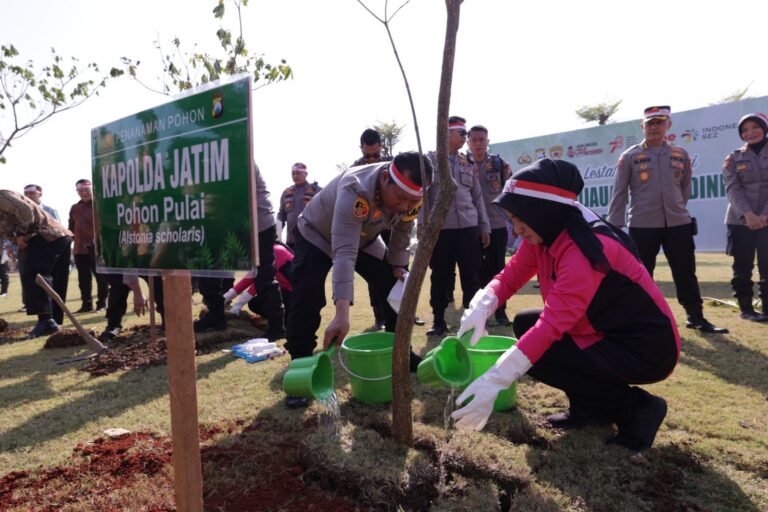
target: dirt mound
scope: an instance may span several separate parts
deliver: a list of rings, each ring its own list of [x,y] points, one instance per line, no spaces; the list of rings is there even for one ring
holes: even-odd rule
[[[124,510],[129,508],[156,511],[175,510],[171,464],[172,445],[170,438],[140,432],[113,439],[98,438],[91,443],[79,444],[74,448],[70,462],[61,466],[33,471],[14,471],[0,478],[0,510],[59,510],[78,503],[87,503],[90,510]],[[276,446],[260,442],[259,432],[263,426],[275,431],[276,426],[258,421],[245,427],[242,419],[211,426],[200,426],[204,510],[279,510],[329,512],[348,512],[366,510],[351,505],[346,499],[304,481],[304,469],[299,465],[297,451],[300,443],[294,434],[282,434]],[[222,434],[234,434],[234,438],[224,444],[217,444],[216,438]],[[145,503],[127,503],[125,499],[135,499],[135,495],[145,497]],[[244,477],[222,479],[221,475],[249,475]]]
[[[150,339],[150,327],[146,324],[125,329],[115,338],[107,344],[114,350],[100,355],[79,369],[89,373],[94,377],[103,376],[119,370],[132,370],[167,364],[167,350],[165,332],[158,329],[158,338],[154,343]],[[223,346],[230,346],[240,341],[258,337],[262,331],[255,331],[252,326],[250,317],[245,316],[227,315],[228,326],[227,330],[208,333],[195,333],[195,348],[198,355],[212,352],[219,349]]]
[[[142,480],[152,477],[154,485],[173,488],[168,469],[172,445],[169,438],[162,438],[150,433],[136,433],[111,439],[98,438],[91,443],[77,445],[73,451],[71,463],[57,467],[33,471],[14,471],[0,478],[0,509],[6,510],[17,507],[23,509],[41,508],[47,510],[61,509],[70,504],[87,503],[95,510],[116,510],[112,496],[120,496],[120,491]],[[159,503],[152,510],[174,510],[173,503]],[[73,484],[77,485],[76,492],[71,491]]]
[[[76,329],[63,329],[48,337],[43,347],[45,349],[61,348],[77,346],[86,344],[85,340],[79,334]],[[87,332],[94,337],[96,336],[95,331],[91,330]]]

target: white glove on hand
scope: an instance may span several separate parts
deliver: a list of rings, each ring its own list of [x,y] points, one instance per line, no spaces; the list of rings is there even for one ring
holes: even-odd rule
[[[248,303],[253,296],[249,292],[245,291],[236,299],[232,305],[229,311],[232,314],[239,314],[241,309]]]
[[[237,293],[234,288],[230,288],[228,291],[223,294],[223,297],[225,301],[225,304],[231,302],[237,294]]]
[[[485,426],[493,410],[494,402],[501,391],[507,388],[529,370],[532,365],[524,353],[513,346],[500,357],[494,366],[469,385],[456,400],[456,405],[460,407],[467,399],[474,396],[471,402],[462,408],[453,412],[451,416],[456,421],[455,425],[458,429],[479,431]]]
[[[469,344],[475,346],[481,337],[487,335],[485,327],[487,319],[493,314],[498,307],[498,299],[494,293],[489,289],[483,289],[477,291],[470,303],[469,308],[465,309],[462,315],[460,326],[456,336],[460,338],[468,331],[474,330]]]

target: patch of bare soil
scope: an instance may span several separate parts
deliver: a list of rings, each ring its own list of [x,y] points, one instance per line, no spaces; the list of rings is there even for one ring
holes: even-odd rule
[[[125,329],[115,338],[107,343],[111,351],[99,355],[78,369],[89,373],[94,377],[103,376],[119,370],[132,370],[167,364],[167,348],[164,330],[158,329],[157,339],[153,342],[150,338],[150,325],[141,325]],[[242,311],[240,315],[227,315],[228,328],[223,331],[195,334],[195,348],[198,355],[212,352],[224,346],[229,346],[241,341],[260,336],[264,330],[254,328],[253,324],[260,324],[261,317]]]
[[[0,332],[4,332],[8,329],[9,325],[7,321],[2,318],[0,318]]]
[[[304,468],[299,464],[297,452],[301,443],[296,433],[271,438],[269,446],[255,441],[253,431],[259,429],[256,424],[248,426],[244,434],[242,419],[201,428],[204,510],[251,511],[289,510],[295,512],[349,512],[366,510],[349,503],[346,499],[304,481]],[[133,433],[120,438],[110,439],[100,438],[91,443],[76,445],[70,462],[62,466],[34,471],[16,471],[0,477],[0,510],[53,510],[77,503],[88,503],[94,510],[115,511],[129,509],[133,504],[119,501],[121,496],[130,495],[122,492],[149,478],[157,495],[172,495],[171,465],[172,447],[170,438],[157,436],[150,433]],[[174,504],[159,499],[147,509],[157,511],[175,510]],[[237,435],[226,446],[215,444],[214,437],[224,432]],[[247,486],[242,485],[245,479],[244,468],[256,475]]]
[[[76,329],[71,329],[62,329],[48,337],[43,347],[44,349],[63,348],[82,345],[86,344],[85,340],[79,334]],[[95,331],[89,330],[88,332],[91,336],[96,337]]]
[[[164,471],[170,460],[171,446],[170,439],[157,437],[153,434],[139,432],[113,439],[99,438],[90,443],[79,444],[74,448],[70,461],[65,465],[33,471],[14,471],[0,478],[0,510],[56,510],[71,504],[90,503],[94,510],[121,510],[121,506],[116,506],[114,498],[123,488],[133,486],[139,478],[161,479],[161,485],[172,487],[168,471]],[[168,504],[160,504],[154,511],[175,509]]]

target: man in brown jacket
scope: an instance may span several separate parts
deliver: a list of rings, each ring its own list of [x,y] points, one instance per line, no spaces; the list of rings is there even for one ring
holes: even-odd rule
[[[32,338],[56,332],[63,319],[63,312],[35,282],[36,275],[40,274],[49,283],[62,299],[66,301],[72,233],[31,200],[15,192],[7,190],[0,190],[0,238],[7,238],[14,241],[20,250],[21,280],[27,315],[38,315],[38,321],[27,337]]]
[[[82,303],[81,308],[75,313],[83,313],[93,311],[92,294],[92,276],[96,279],[97,287],[97,293],[96,312],[105,309],[108,292],[108,283],[106,276],[96,273],[96,265],[92,193],[92,185],[90,180],[81,179],[76,182],[76,189],[81,200],[72,206],[69,213],[69,230],[74,233],[74,246],[73,251],[75,264],[78,274],[78,281]]]

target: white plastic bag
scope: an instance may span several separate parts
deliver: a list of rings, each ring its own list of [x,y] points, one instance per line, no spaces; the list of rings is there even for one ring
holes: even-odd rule
[[[403,278],[398,280],[392,288],[388,296],[387,300],[390,305],[395,312],[399,313],[400,306],[409,274],[407,272],[403,274]]]

